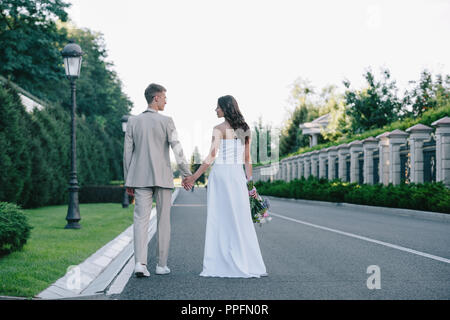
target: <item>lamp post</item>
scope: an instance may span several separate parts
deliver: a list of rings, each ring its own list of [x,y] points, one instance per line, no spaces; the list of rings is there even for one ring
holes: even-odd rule
[[[128,208],[129,204],[129,198],[125,187],[124,193],[122,205],[123,208]],[[126,133],[127,123],[129,116],[130,115],[124,115],[121,120],[122,126],[122,130],[125,134]],[[124,179],[126,178],[125,176]],[[125,185],[125,180],[124,183]]]
[[[76,162],[76,121],[75,117],[76,103],[76,79],[79,77],[83,53],[79,45],[75,44],[72,40],[64,48],[61,54],[63,55],[66,76],[70,80],[71,88],[72,107],[71,118],[71,170],[69,184],[69,205],[66,220],[68,222],[64,229],[77,229],[81,228],[79,222],[81,219],[79,210],[78,191],[79,189],[77,177]]]

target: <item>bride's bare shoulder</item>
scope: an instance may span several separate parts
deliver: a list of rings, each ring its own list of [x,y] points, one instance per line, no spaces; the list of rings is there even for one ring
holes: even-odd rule
[[[228,129],[229,129],[229,125],[225,122],[221,123],[215,126],[214,129],[220,130],[221,132],[225,132],[227,128]]]
[[[218,136],[222,137],[225,130],[223,126],[221,125],[223,124],[218,124],[220,125],[216,125],[213,129],[213,134],[214,136]]]

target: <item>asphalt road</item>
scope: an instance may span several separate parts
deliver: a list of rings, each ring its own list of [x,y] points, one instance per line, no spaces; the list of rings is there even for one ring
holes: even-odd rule
[[[270,276],[258,279],[201,278],[206,220],[206,189],[196,188],[193,193],[181,189],[172,209],[172,237],[168,264],[172,271],[170,275],[154,275],[156,242],[153,238],[149,245],[149,278],[136,278],[132,276],[121,294],[109,297],[110,299],[157,300],[177,299],[210,300],[235,300],[295,300],[299,299],[314,300],[346,300],[361,299],[365,300],[404,299],[450,299],[450,228],[450,223],[426,220],[422,218],[381,213],[366,212],[362,209],[353,209],[302,204],[271,198],[273,219],[269,224],[256,228],[262,254]],[[368,277],[380,276],[373,283],[378,283],[381,289],[368,289]],[[379,273],[368,272],[369,266],[375,266]]]

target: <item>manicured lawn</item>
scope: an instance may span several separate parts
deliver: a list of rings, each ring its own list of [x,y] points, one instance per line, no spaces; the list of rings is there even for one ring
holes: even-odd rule
[[[130,205],[128,209],[122,209],[121,204],[109,203],[102,204],[80,204],[81,223],[82,228],[77,230],[64,229],[66,223],[67,205],[46,207],[29,210],[25,210],[30,223],[33,227],[31,235],[23,249],[0,258],[0,295],[11,296],[34,297],[64,275],[70,265],[78,265],[104,245],[121,233],[133,223],[133,215],[134,205]]]

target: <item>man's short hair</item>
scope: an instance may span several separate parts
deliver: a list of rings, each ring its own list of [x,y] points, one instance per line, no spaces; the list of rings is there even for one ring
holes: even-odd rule
[[[165,92],[167,91],[163,86],[156,84],[152,83],[146,88],[145,93],[145,97],[147,101],[148,104],[150,104],[153,100],[157,93]]]

